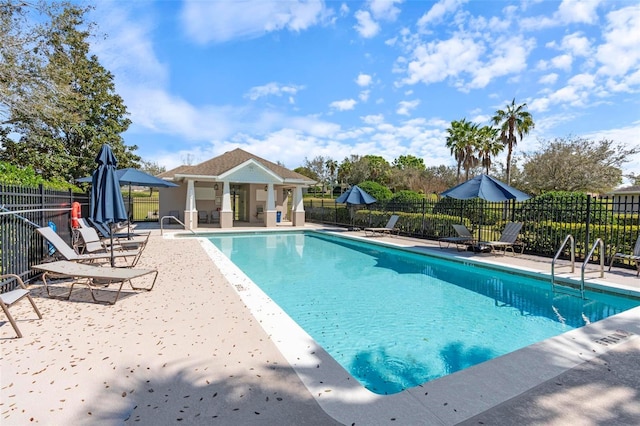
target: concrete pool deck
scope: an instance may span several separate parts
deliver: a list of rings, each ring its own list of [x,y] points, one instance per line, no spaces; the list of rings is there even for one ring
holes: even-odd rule
[[[38,282],[30,286],[45,319],[36,321],[27,302],[11,308],[25,337],[17,340],[5,317],[0,319],[0,421],[1,425],[46,424],[281,424],[409,424],[640,424],[640,312],[638,308],[393,396],[373,396],[347,377],[341,368],[311,341],[304,348],[283,348],[279,336],[264,329],[286,329],[279,318],[270,324],[252,313],[253,307],[242,298],[241,277],[211,263],[207,247],[195,239],[175,239],[154,229],[150,242],[139,263],[139,268],[158,268],[160,273],[153,292],[124,291],[116,306],[92,304],[87,290],[78,287],[70,301],[48,299]],[[438,249],[436,243],[413,239],[384,237],[374,239],[442,255],[470,257],[474,261],[501,263],[548,273],[551,260],[525,256],[490,256]],[[631,291],[640,291],[640,281],[633,270],[614,270],[601,280],[590,273],[588,279]],[[297,351],[302,354],[299,360],[286,358]]]

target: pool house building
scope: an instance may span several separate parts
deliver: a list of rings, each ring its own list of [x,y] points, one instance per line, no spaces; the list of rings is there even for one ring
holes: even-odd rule
[[[214,226],[222,228],[233,228],[235,223],[240,223],[272,227],[285,222],[293,226],[305,226],[305,213],[303,203],[303,190],[316,182],[312,179],[238,148],[196,165],[183,165],[163,173],[159,177],[179,184],[178,188],[160,188],[159,216],[175,216],[184,223],[186,229],[194,229],[200,226]]]

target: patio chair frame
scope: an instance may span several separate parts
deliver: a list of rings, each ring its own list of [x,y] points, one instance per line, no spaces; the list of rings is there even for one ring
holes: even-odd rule
[[[43,318],[32,297],[29,290],[19,276],[14,274],[4,274],[0,276],[0,281],[4,282],[11,280],[15,280],[19,287],[3,293],[0,293],[0,307],[1,307],[17,335],[17,338],[22,338],[23,336],[17,325],[16,321],[9,311],[9,308],[26,297],[31,304],[39,319]]]

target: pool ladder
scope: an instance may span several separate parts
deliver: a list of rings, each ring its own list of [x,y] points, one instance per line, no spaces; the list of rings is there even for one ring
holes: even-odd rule
[[[604,275],[604,241],[599,237],[594,243],[584,261],[581,268],[580,294],[584,300],[586,266],[591,258],[594,254],[596,249],[600,248],[599,257],[599,270],[590,272],[599,272],[601,279]],[[556,282],[555,278],[556,262],[568,243],[570,243],[570,263],[571,273],[575,273],[575,238],[569,233],[565,238],[559,249],[553,259],[551,266],[551,281],[553,290],[556,291]]]

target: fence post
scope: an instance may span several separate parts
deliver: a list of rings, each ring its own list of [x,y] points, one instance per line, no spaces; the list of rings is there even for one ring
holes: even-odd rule
[[[425,234],[425,229],[426,211],[426,206],[425,204],[426,200],[424,199],[422,199],[422,218],[421,231],[421,235],[424,236]]]
[[[39,214],[40,215],[39,222],[40,226],[45,226],[45,214],[44,210],[45,206],[45,194],[44,187],[42,183],[41,182],[38,186],[39,190],[40,202],[40,208],[41,210]]]
[[[590,238],[590,225],[591,219],[590,215],[591,209],[591,195],[587,193],[587,205],[586,212],[585,241],[585,255],[587,254],[590,249],[590,244],[589,246]]]

